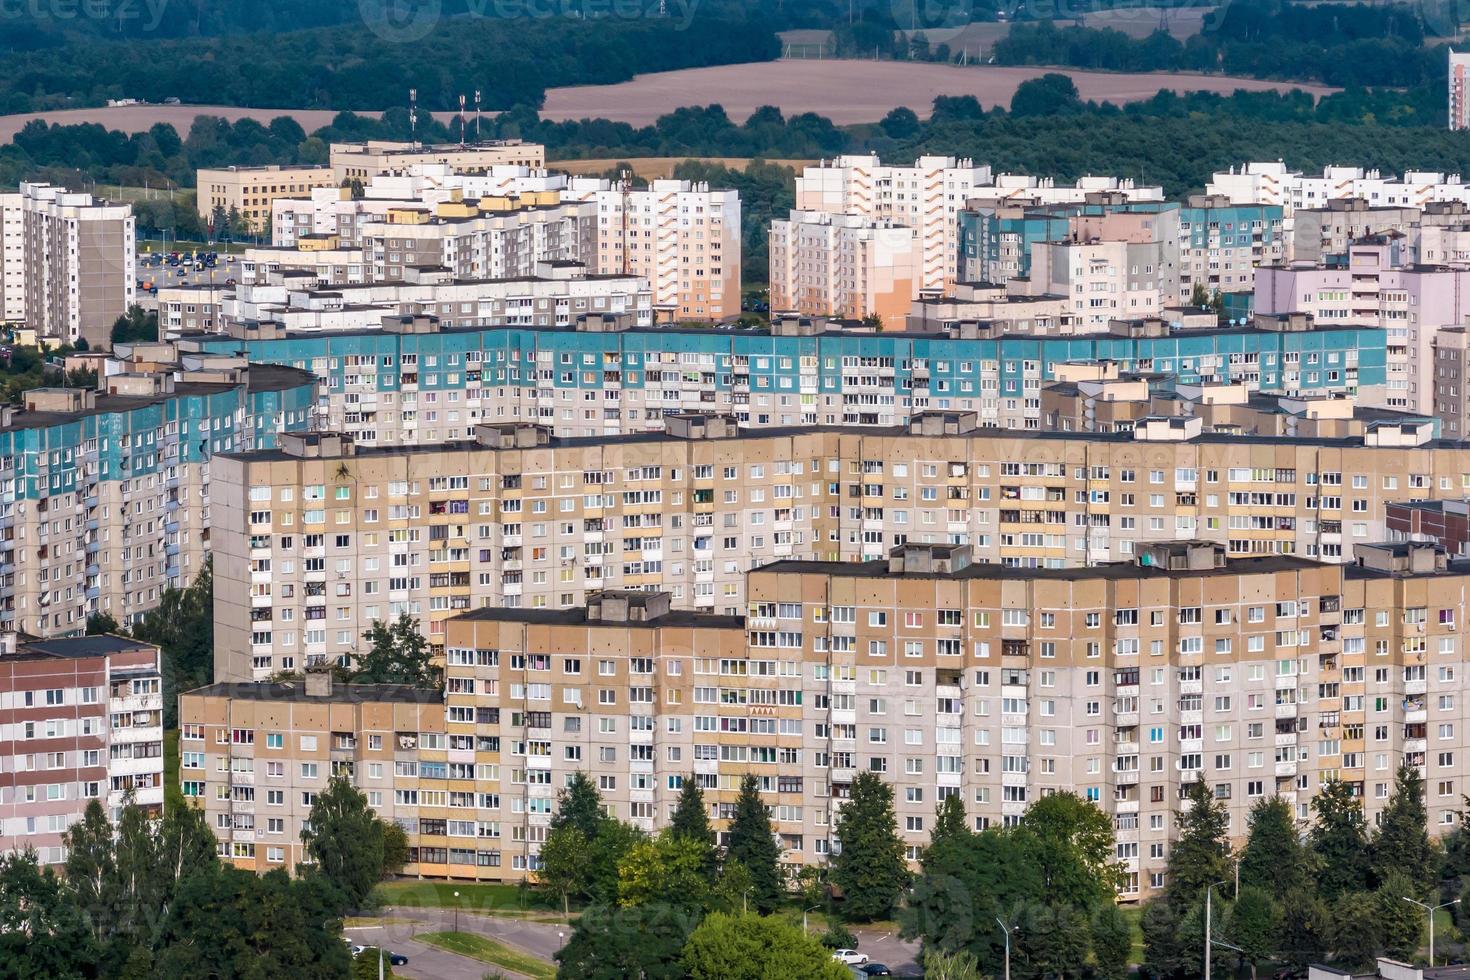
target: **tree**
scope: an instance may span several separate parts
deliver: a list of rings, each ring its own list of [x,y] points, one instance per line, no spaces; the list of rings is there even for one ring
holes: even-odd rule
[[[972,954],[962,951],[948,954],[938,950],[926,950],[922,958],[923,974],[926,980],[984,980],[978,962]]]
[[[840,849],[832,861],[832,880],[843,892],[842,912],[854,921],[868,921],[890,915],[911,880],[904,854],[904,845],[897,832],[892,788],[872,772],[858,772],[851,786],[851,796],[841,809],[836,834]]]
[[[341,893],[345,909],[361,908],[384,873],[384,836],[380,822],[367,804],[366,796],[354,787],[345,775],[337,775],[330,780],[325,790],[317,794],[301,836],[313,873],[321,876]]]
[[[409,845],[407,835],[403,828],[396,823],[380,821],[383,840],[383,872],[385,876],[395,875],[401,872],[409,857]]]
[[[704,869],[705,851],[696,840],[666,830],[655,838],[639,840],[628,849],[618,867],[618,904],[625,907],[655,905],[681,906],[693,909],[703,909],[710,895],[711,882],[706,878]]]
[[[1337,960],[1348,967],[1367,967],[1375,962],[1377,956],[1384,946],[1381,920],[1378,918],[1379,904],[1372,893],[1364,891],[1351,891],[1340,894],[1332,906],[1330,924],[1330,944],[1335,951]]]
[[[86,635],[116,634],[121,633],[121,627],[109,612],[102,611],[89,615],[86,621]]]
[[[351,970],[351,980],[379,980],[380,954],[378,947],[368,946],[352,957]],[[391,980],[396,976],[387,960],[386,949],[382,955],[382,980]]]
[[[367,653],[358,658],[356,672],[351,679],[358,683],[382,683],[405,684],[423,688],[433,688],[441,685],[442,669],[433,664],[427,642],[419,631],[419,621],[402,612],[398,619],[390,625],[378,619],[363,636],[370,643]]]
[[[349,951],[340,938],[340,926],[332,915],[337,898],[320,878],[292,879],[280,868],[263,875],[219,865],[182,881],[176,902],[164,926],[155,964],[157,976],[231,977],[237,980],[270,980],[286,976],[298,980],[338,980],[350,971]]]
[[[1310,855],[1300,840],[1291,804],[1278,796],[1259,799],[1251,808],[1248,819],[1248,838],[1240,860],[1239,875],[1242,886],[1252,885],[1277,892],[1306,885],[1310,878]]]
[[[39,866],[34,851],[27,850],[0,855],[0,976],[26,979],[82,977],[93,974],[98,956],[94,938],[66,885],[52,869]]]
[[[109,337],[113,345],[138,342],[155,341],[159,339],[159,329],[156,311],[146,311],[141,307],[136,305],[129,308],[125,314],[116,318]]]
[[[1318,865],[1317,883],[1322,897],[1330,902],[1344,892],[1359,890],[1366,887],[1368,876],[1368,841],[1361,803],[1349,785],[1339,780],[1331,780],[1324,785],[1310,803],[1317,819],[1308,832],[1308,841]]]
[[[559,897],[565,914],[569,916],[569,900],[571,895],[582,895],[588,893],[590,878],[589,859],[590,845],[584,833],[577,826],[565,825],[549,831],[540,851],[541,866],[536,873],[537,879]]]
[[[79,907],[91,925],[94,941],[103,945],[114,932],[117,917],[118,891],[117,871],[114,853],[114,829],[100,802],[95,799],[88,803],[81,820],[73,824],[64,835],[67,858],[64,865],[67,882]]]
[[[898,107],[889,111],[880,124],[885,134],[892,139],[899,140],[911,139],[921,131],[921,124],[916,114],[912,109],[905,107]]]
[[[750,901],[759,912],[768,913],[775,910],[784,891],[779,864],[780,849],[773,835],[768,812],[759,794],[759,782],[752,773],[743,777],[729,830],[726,858],[738,860],[750,875],[751,883]]]
[[[600,793],[587,773],[579,770],[572,775],[565,787],[557,794],[557,808],[550,821],[549,830],[555,831],[568,826],[577,827],[588,841],[595,839],[606,820]]]
[[[1080,909],[1091,909],[1115,900],[1117,891],[1123,882],[1123,869],[1116,859],[1116,841],[1111,819],[1097,806],[1072,792],[1059,792],[1042,798],[1028,807],[1020,825],[1020,832],[1040,870],[1044,892],[1055,900],[1067,902]]]
[[[1280,958],[1299,973],[1306,971],[1312,963],[1327,959],[1330,924],[1330,911],[1311,885],[1284,893],[1277,901],[1280,913],[1276,948]]]
[[[1059,73],[1049,72],[1038,78],[1026,80],[1019,85],[1011,100],[1011,116],[1019,118],[1041,116],[1070,115],[1080,113],[1084,108],[1075,85],[1070,77]]]
[[[1085,968],[1089,946],[1088,921],[1070,904],[1058,903],[1053,905],[1030,906],[1021,922],[1018,936],[1019,958],[1038,977],[1053,977],[1063,980],[1081,976]]]
[[[1407,872],[1393,871],[1386,875],[1374,895],[1383,950],[1391,957],[1404,962],[1412,961],[1418,953],[1424,928],[1424,917],[1420,909],[1403,900],[1405,896],[1412,896],[1419,885]]]
[[[1400,874],[1413,886],[1412,895],[1420,898],[1432,885],[1437,874],[1438,854],[1427,833],[1427,812],[1424,800],[1424,782],[1416,766],[1402,765],[1397,772],[1394,790],[1380,816],[1378,829],[1372,841],[1371,856],[1373,876],[1380,883]]]
[[[1187,807],[1176,810],[1175,819],[1178,835],[1167,861],[1168,890],[1170,894],[1188,902],[1203,899],[1204,889],[1213,883],[1230,877],[1230,848],[1228,840],[1228,813],[1201,776],[1186,788]]]
[[[722,865],[712,898],[712,907],[729,912],[741,911],[747,906],[752,887],[752,878],[750,872],[739,859],[727,857]]]
[[[167,588],[162,595],[158,606],[148,612],[133,628],[132,635],[137,639],[158,645],[162,649],[164,694],[164,727],[177,728],[178,693],[209,683],[213,678],[214,637],[212,558],[207,558],[191,585],[184,589]]]
[[[717,837],[710,823],[702,791],[694,774],[685,776],[669,828],[674,835],[691,841],[701,849],[702,855],[701,867],[708,884],[712,887],[718,875],[718,862]]]
[[[662,906],[616,908],[596,905],[579,915],[566,945],[554,955],[560,966],[557,975],[564,980],[621,980],[637,976],[643,980],[683,980],[685,973],[681,960],[685,944],[695,923],[683,910]]]
[[[1239,959],[1249,966],[1253,980],[1260,965],[1268,961],[1276,950],[1281,924],[1280,910],[1266,888],[1243,884],[1241,891],[1230,909],[1224,935],[1234,945],[1240,948]]]
[[[1100,980],[1124,980],[1128,975],[1129,961],[1132,945],[1132,931],[1127,916],[1114,904],[1107,904],[1095,913],[1091,925],[1092,948]]]
[[[835,961],[822,945],[793,926],[772,918],[749,914],[727,914],[716,912],[705,918],[691,934],[683,950],[682,963],[691,980],[764,980],[775,976],[794,980],[851,980],[848,968]]]

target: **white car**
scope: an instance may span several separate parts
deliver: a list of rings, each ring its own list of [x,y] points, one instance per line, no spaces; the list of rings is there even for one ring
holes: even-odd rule
[[[833,958],[846,965],[853,966],[858,966],[863,965],[869,962],[869,957],[865,954],[852,949],[839,949],[833,952]]]

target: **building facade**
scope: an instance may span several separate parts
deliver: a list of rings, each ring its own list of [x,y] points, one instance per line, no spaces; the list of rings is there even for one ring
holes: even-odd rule
[[[501,165],[541,168],[546,164],[544,146],[515,139],[480,141],[467,144],[429,144],[386,141],[370,141],[359,143],[335,143],[330,146],[329,157],[334,186],[340,186],[344,181],[355,180],[365,183],[377,175],[404,173],[416,166],[438,164],[457,171],[478,171]]]
[[[558,436],[587,436],[659,431],[667,414],[688,411],[727,412],[749,427],[810,425],[900,425],[923,410],[976,411],[982,424],[1021,429],[1041,428],[1040,387],[1055,377],[1056,365],[1078,361],[1113,361],[1123,370],[1176,374],[1180,383],[1240,382],[1267,393],[1379,395],[1385,379],[1385,330],[1346,325],[1317,329],[1305,315],[1257,318],[1258,327],[1174,331],[1167,323],[1120,324],[1117,330],[1063,336],[991,335],[967,338],[961,332],[883,333],[830,329],[817,322],[777,319],[771,330],[611,329],[601,317],[582,321],[576,329],[544,327],[433,328],[410,335],[393,331],[200,336],[180,342],[188,349],[307,369],[321,377],[330,419],[360,416],[343,430],[366,443],[386,445],[468,438],[473,424],[524,421],[551,426]],[[355,404],[377,412],[369,425]]]
[[[914,229],[882,219],[815,211],[791,211],[789,219],[772,221],[769,237],[770,301],[772,310],[858,320],[877,318],[883,330],[903,330],[912,301],[916,298],[920,280],[916,264],[917,237]]]
[[[278,433],[310,427],[317,385],[309,372],[269,365],[247,366],[230,358],[180,357],[164,344],[118,347],[118,360],[99,371],[100,390],[44,388],[26,392],[23,407],[0,407],[0,629],[48,637],[82,632],[89,614],[107,612],[126,627],[155,606],[165,588],[187,586],[203,566],[210,544],[210,461],[217,452],[274,445]]]
[[[831,852],[835,818],[858,771],[874,772],[894,787],[899,832],[913,861],[927,841],[937,801],[958,794],[976,829],[1014,824],[1029,804],[1053,791],[1071,790],[1096,803],[1112,819],[1125,899],[1143,899],[1164,889],[1176,807],[1188,784],[1203,779],[1229,812],[1229,836],[1243,841],[1251,805],[1280,795],[1305,822],[1312,798],[1333,778],[1358,792],[1370,822],[1387,803],[1399,765],[1416,766],[1424,777],[1431,833],[1456,827],[1463,788],[1465,709],[1457,673],[1464,670],[1465,567],[1428,546],[1364,545],[1354,565],[1326,565],[1284,556],[1227,560],[1219,546],[1182,541],[1143,549],[1135,562],[1066,570],[1019,570],[975,563],[964,545],[904,545],[867,564],[781,561],[750,571],[740,616],[673,610],[665,593],[607,591],[568,611],[484,608],[447,621],[442,739],[431,719],[397,732],[395,762],[351,771],[408,832],[413,854],[447,859],[452,877],[518,880],[535,870],[559,789],[576,770],[592,772],[611,814],[651,831],[667,824],[684,778],[699,780],[717,830],[726,828],[743,775],[755,773],[788,866],[825,863]],[[285,791],[297,773],[285,703],[270,710],[285,762],[274,771]],[[271,785],[270,753],[221,749],[257,788]],[[197,775],[207,800],[234,790],[218,759],[207,758]],[[216,706],[207,727],[194,734],[207,748],[223,742],[226,711]],[[327,760],[321,738],[313,738],[314,778],[324,778]],[[343,716],[339,749],[363,738]],[[184,698],[185,722],[201,717],[193,693]]]
[[[15,633],[0,633],[0,854],[34,849],[43,864],[61,864],[67,859],[63,835],[72,824],[81,820],[90,801],[98,800],[115,822],[128,798],[153,818],[161,815],[163,804],[163,700],[160,650],[152,645],[110,635],[18,642]]]
[[[202,223],[211,228],[222,218],[232,218],[240,222],[240,230],[258,233],[270,226],[274,201],[281,198],[308,196],[314,188],[339,186],[330,166],[289,166],[269,165],[252,167],[200,168],[196,176],[197,210]]]
[[[670,435],[558,440],[534,426],[480,426],[475,441],[398,451],[358,449],[339,436],[282,437],[282,450],[217,456],[212,504],[217,680],[253,680],[320,662],[351,662],[372,622],[411,614],[433,646],[443,647],[446,620],[482,606],[554,610],[577,607],[599,589],[655,589],[669,592],[676,608],[732,614],[744,607],[747,569],[780,559],[867,560],[903,543],[966,544],[977,562],[1008,568],[1060,568],[1133,559],[1149,544],[1196,537],[1219,543],[1230,556],[1293,555],[1329,561],[1351,560],[1357,545],[1386,538],[1385,504],[1470,488],[1470,447],[1432,441],[1433,426],[1381,425],[1359,438],[1260,438],[1202,432],[1201,422],[1150,424],[1125,434],[1033,434],[976,428],[974,418],[951,414],[920,417],[908,430],[804,429],[739,432],[726,419],[674,418]]]
[[[136,258],[135,223],[131,205],[94,200],[92,196],[45,184],[22,182],[17,193],[0,194],[0,280],[6,321],[22,322],[42,340],[53,343],[73,343],[84,338],[89,344],[107,346],[114,321],[134,303],[136,296]]]

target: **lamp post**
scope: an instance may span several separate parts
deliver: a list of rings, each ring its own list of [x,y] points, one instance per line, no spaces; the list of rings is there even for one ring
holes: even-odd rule
[[[1435,957],[1435,928],[1434,913],[1443,908],[1459,904],[1461,900],[1457,899],[1431,907],[1427,904],[1406,896],[1402,899],[1427,911],[1429,922],[1429,965],[1433,968]]]
[[[803,910],[803,930],[804,934],[808,934],[808,916],[809,912],[821,908],[821,905],[817,905]]]
[[[1213,889],[1219,885],[1228,883],[1222,879],[1207,886],[1206,905],[1206,915],[1204,953],[1204,965],[1203,970],[1204,980],[1211,980],[1211,971],[1212,935],[1212,901]]]
[[[459,931],[458,923],[459,915],[459,902],[460,894],[458,890],[452,891],[455,900],[454,913],[454,930],[457,934]]]
[[[1004,980],[1010,980],[1010,957],[1011,935],[1016,927],[1007,925],[1001,918],[997,917],[996,920],[1002,929],[1004,934],[1005,953],[1004,954]]]

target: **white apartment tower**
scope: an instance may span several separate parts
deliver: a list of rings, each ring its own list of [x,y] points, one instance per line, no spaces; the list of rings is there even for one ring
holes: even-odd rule
[[[0,194],[0,293],[6,321],[23,322],[42,339],[71,343],[82,337],[93,343],[107,343],[113,321],[135,302],[136,291],[136,255],[134,215],[130,204],[96,201],[89,195],[45,184],[21,183],[17,193]]]
[[[1470,75],[1470,52],[1456,52],[1451,48],[1447,50],[1448,64],[1448,126],[1450,130],[1459,130],[1470,129],[1470,98],[1467,89],[1467,75]]]
[[[884,166],[876,155],[842,157],[807,168],[796,180],[795,209],[799,211],[822,211],[834,214],[854,214],[914,229],[917,266],[916,288],[949,288],[958,278],[958,215],[974,189],[992,185],[992,170],[967,159],[933,156],[920,157],[912,166]]]

